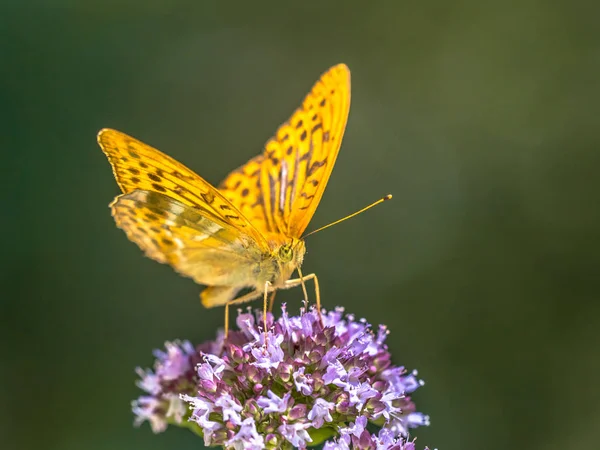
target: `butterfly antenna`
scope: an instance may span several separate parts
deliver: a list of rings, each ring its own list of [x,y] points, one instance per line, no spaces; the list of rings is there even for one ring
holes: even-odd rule
[[[354,217],[383,202],[392,199],[392,195],[389,194],[367,206],[351,214],[329,224],[310,232],[302,237],[301,239],[304,239],[309,236],[316,233]]]

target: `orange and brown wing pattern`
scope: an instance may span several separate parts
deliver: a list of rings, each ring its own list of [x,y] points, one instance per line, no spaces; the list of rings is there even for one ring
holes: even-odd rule
[[[274,231],[274,229],[271,225],[271,219],[264,205],[260,176],[265,158],[262,154],[255,157],[242,166],[230,173],[224,181],[220,184],[219,189],[222,194],[233,204],[240,210],[242,214],[256,226],[264,235]]]
[[[350,107],[350,71],[343,63],[324,73],[289,120],[279,127],[274,137],[267,142],[265,152],[230,174],[221,185],[223,195],[256,224],[261,226],[261,231],[281,234],[291,237],[300,237],[308,225],[322,197],[340,148]]]
[[[268,251],[268,245],[264,237],[240,211],[216,189],[198,175],[183,165],[167,155],[136,139],[118,131],[110,129],[102,129],[98,135],[98,142],[112,166],[115,178],[123,193],[127,194],[136,190],[144,190],[163,194],[183,204],[191,207],[210,220],[221,225],[235,228],[255,240],[258,245]]]

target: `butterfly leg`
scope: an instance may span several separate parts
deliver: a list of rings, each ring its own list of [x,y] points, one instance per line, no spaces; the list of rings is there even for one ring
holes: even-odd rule
[[[303,282],[313,279],[315,286],[315,291],[317,310],[320,322],[322,322],[321,311],[320,290],[317,276],[314,273],[304,276],[300,272],[300,278],[287,280],[282,288],[287,289],[295,287],[299,285],[303,286],[303,290],[305,294],[305,299],[307,299],[306,288]]]
[[[304,282],[304,277],[300,269],[298,266],[297,270],[299,275],[299,278],[303,292],[304,296],[304,299],[305,307],[308,308],[309,301],[306,286]]]
[[[275,298],[277,292],[278,291],[274,290],[269,300],[269,306],[268,311],[271,312],[273,311],[274,304]]]
[[[267,328],[267,317],[268,297],[269,291],[271,284],[268,280],[267,282],[266,280],[264,290],[263,312],[263,324],[265,336],[265,344],[267,345],[268,344],[267,337],[268,339]]]
[[[248,302],[260,297],[261,292],[257,291],[253,291],[249,293],[237,298],[230,301],[225,304],[225,323],[224,327],[225,331],[225,338],[226,340],[228,335],[229,321],[229,306]]]

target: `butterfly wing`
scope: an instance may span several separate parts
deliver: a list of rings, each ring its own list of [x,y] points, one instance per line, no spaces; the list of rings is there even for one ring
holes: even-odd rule
[[[137,190],[141,190],[163,194],[176,201],[197,211],[204,217],[225,228],[238,230],[255,241],[256,246],[268,252],[268,245],[265,238],[239,210],[216,189],[195,173],[170,157],[132,137],[113,129],[102,129],[98,135],[98,142],[112,166],[115,178],[123,193],[127,194]]]
[[[350,107],[350,71],[343,63],[324,73],[289,120],[279,127],[275,135],[267,142],[264,153],[254,158],[230,174],[220,186],[222,194],[259,228],[262,233],[276,233],[291,237],[300,237],[308,225],[322,197],[340,148]]]
[[[204,211],[199,211],[190,206],[161,193],[137,189],[131,192],[118,196],[111,205],[112,213],[118,226],[124,230],[130,240],[134,242],[144,251],[147,256],[161,263],[168,263],[178,272],[193,279],[198,283],[216,286],[241,287],[253,285],[256,277],[254,269],[261,260],[262,250],[254,240],[232,225],[215,221],[205,215]]]

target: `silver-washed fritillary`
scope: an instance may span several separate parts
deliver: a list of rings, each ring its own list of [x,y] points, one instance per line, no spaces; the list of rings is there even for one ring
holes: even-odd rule
[[[350,72],[346,65],[340,64],[331,68],[321,76],[300,106],[267,143],[264,152],[232,172],[217,189],[191,170],[172,158],[126,134],[110,129],[102,129],[97,136],[99,144],[111,163],[116,180],[122,192],[110,205],[117,225],[152,259],[170,265],[178,272],[207,287],[201,294],[202,304],[207,308],[245,302],[263,296],[278,289],[302,285],[304,280],[313,279],[315,283],[317,308],[321,311],[317,277],[313,274],[302,276],[300,269],[305,253],[305,244],[301,237],[320,202],[340,149],[350,107]],[[251,292],[235,299],[236,294],[244,288],[252,288]],[[290,279],[294,271],[298,271],[300,278]]]

